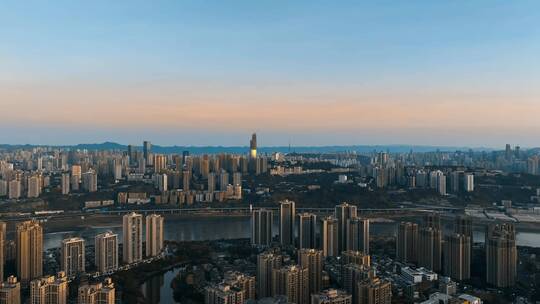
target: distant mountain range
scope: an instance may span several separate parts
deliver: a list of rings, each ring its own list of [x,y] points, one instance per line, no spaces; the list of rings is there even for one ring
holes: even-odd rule
[[[350,145],[346,146],[296,146],[292,147],[284,146],[258,147],[259,153],[268,153],[279,152],[286,153],[290,152],[303,153],[321,153],[350,152],[355,151],[359,153],[363,153],[377,151],[387,151],[393,153],[399,153],[412,151],[415,152],[428,152],[443,151],[447,152],[460,151],[468,151],[471,149],[476,152],[483,151],[492,151],[495,149],[489,148],[477,148],[450,146],[405,145]],[[248,152],[249,146],[166,146],[152,145],[152,151],[157,153],[170,154],[181,153],[188,150],[190,154],[202,154],[231,153],[240,154]],[[115,142],[106,142],[102,143],[69,145],[61,146],[50,146],[59,148],[87,150],[127,150],[127,145],[123,145]],[[13,149],[43,147],[48,145],[18,145],[0,144],[0,149]],[[135,149],[142,150],[142,146],[134,146]]]

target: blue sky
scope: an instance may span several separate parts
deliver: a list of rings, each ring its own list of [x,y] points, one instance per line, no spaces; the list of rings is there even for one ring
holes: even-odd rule
[[[376,1],[369,3],[353,1],[90,1],[5,1],[0,4],[0,87],[0,101],[10,118],[0,124],[7,131],[0,135],[0,142],[12,143],[35,142],[57,144],[113,140],[125,143],[149,138],[161,144],[242,145],[253,129],[263,133],[269,145],[286,144],[291,137],[301,144],[378,144],[385,143],[491,145],[517,141],[525,146],[535,144],[540,125],[534,118],[540,112],[534,103],[539,102],[540,64],[540,3],[532,1]],[[273,123],[272,116],[257,112],[258,105],[277,116],[287,111],[287,103],[293,104],[292,111],[310,107],[310,114],[319,117],[316,110],[325,111],[324,106],[359,111],[357,116],[338,111],[319,124],[304,117],[304,122],[286,126],[286,120]],[[362,116],[363,112],[381,116],[380,105],[395,109],[397,103],[406,118],[400,125],[400,112],[387,116],[398,134],[376,124],[385,117]],[[454,126],[451,120],[465,112],[471,103],[475,106],[474,115]],[[181,109],[195,109],[199,102],[207,114],[193,118]],[[499,125],[492,118],[500,118],[502,109],[513,123]],[[245,127],[240,123],[244,118],[238,111],[259,119]],[[71,110],[62,116],[55,114],[55,109],[65,107]],[[152,117],[140,114],[146,107],[154,107]],[[233,113],[227,113],[227,103],[234,103]],[[433,126],[433,117],[442,122],[440,127]],[[159,119],[177,112],[178,118]],[[40,106],[39,115],[27,112]],[[439,102],[449,112],[441,114]],[[38,126],[41,134],[30,132]],[[521,113],[529,107],[533,113]],[[88,107],[98,108],[88,114]],[[425,124],[417,123],[426,116]]]

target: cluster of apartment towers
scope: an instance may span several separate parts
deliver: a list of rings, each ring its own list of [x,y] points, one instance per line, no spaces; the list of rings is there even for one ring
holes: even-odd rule
[[[258,255],[256,284],[258,298],[273,297],[280,295],[286,296],[289,302],[298,304],[341,303],[368,304],[391,303],[391,283],[377,277],[370,264],[369,245],[369,219],[357,217],[357,207],[346,203],[335,206],[335,215],[322,218],[317,225],[317,216],[308,212],[295,215],[295,202],[285,201],[280,203],[279,214],[279,243],[283,246],[296,246],[298,250],[297,265],[283,266],[283,258],[275,248]],[[396,260],[405,264],[412,264],[439,272],[459,281],[470,280],[473,237],[472,220],[464,215],[456,217],[454,231],[443,238],[440,216],[434,213],[426,215],[422,225],[409,222],[401,222],[398,227],[398,234],[396,240]],[[503,288],[515,285],[517,257],[514,226],[510,223],[493,223],[488,226],[486,234],[486,282],[494,286]],[[266,209],[259,209],[252,212],[252,230],[251,241],[253,245],[271,247],[273,240],[272,228],[273,220],[273,211]],[[341,266],[341,285],[345,291],[333,290],[320,291],[325,257],[339,257]]]
[[[272,246],[273,240],[272,236],[273,212],[267,209],[259,209],[252,212],[251,229],[252,227],[251,244],[267,249],[257,257],[257,274],[253,281],[257,291],[242,290],[241,286],[229,284],[207,289],[206,304],[216,304],[222,301],[239,303],[238,299],[246,296],[261,299],[271,297],[285,297],[288,303],[304,304],[339,303],[343,304],[360,303],[391,303],[391,283],[377,277],[372,269],[369,251],[369,220],[357,216],[357,207],[345,203],[335,207],[335,216],[325,217],[320,224],[321,240],[317,241],[317,216],[308,212],[296,215],[295,202],[283,200],[280,204],[279,217],[279,242],[282,249],[298,249],[296,263],[292,263],[278,248]],[[326,278],[323,277],[325,257],[340,257],[342,290],[324,288],[327,284]]]
[[[72,237],[62,240],[61,247],[60,265],[61,271],[54,275],[43,275],[43,227],[38,221],[32,220],[17,223],[14,256],[15,254],[17,276],[11,275],[0,286],[0,304],[21,304],[21,289],[30,289],[30,303],[35,304],[66,304],[68,299],[68,285],[72,279],[83,276],[86,272],[85,245],[85,240],[79,237]],[[143,260],[143,215],[135,213],[130,213],[123,216],[123,242],[122,259],[124,264],[123,268],[127,268]],[[109,275],[119,269],[118,256],[118,235],[110,231],[95,236],[95,259],[96,273],[92,273],[98,277]],[[111,278],[105,278],[102,282],[94,283],[86,283],[79,286],[77,298],[79,304],[115,304],[115,289]],[[145,252],[147,259],[162,255],[164,235],[164,221],[162,216],[154,214],[146,215],[146,235]],[[4,251],[6,236],[6,224],[0,221],[0,277],[4,278]]]

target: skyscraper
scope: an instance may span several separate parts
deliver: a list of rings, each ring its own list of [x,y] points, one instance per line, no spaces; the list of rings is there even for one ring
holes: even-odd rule
[[[495,223],[488,226],[485,243],[486,245],[486,279],[487,283],[500,288],[512,287],[515,283],[517,274],[517,252],[515,236],[515,229],[513,223]]]
[[[401,222],[398,227],[397,243],[396,254],[396,259],[399,261],[409,263],[413,263],[417,261],[417,253],[416,255],[418,236],[418,225],[414,223],[408,222]]]
[[[455,280],[461,281],[470,279],[471,257],[470,255],[471,251],[470,247],[471,247],[470,237],[462,234],[455,233],[450,235],[445,236],[444,249],[444,274]]]
[[[295,202],[286,200],[281,202],[280,203],[280,243],[283,245],[294,245],[294,234],[295,212]]]
[[[369,228],[369,219],[353,218],[347,220],[347,225],[346,232],[347,236],[346,241],[346,250],[361,251],[365,253],[365,254],[369,254],[369,243],[370,239]]]
[[[97,190],[97,175],[96,171],[92,170],[90,170],[82,174],[82,189],[88,192],[96,192]]]
[[[147,164],[148,162],[149,164],[149,156],[151,152],[151,143],[148,141],[144,141],[143,144],[143,156]]]
[[[146,216],[146,256],[149,257],[156,256],[161,253],[163,248],[164,234],[164,218],[160,215],[154,214]]]
[[[462,216],[458,216],[455,218],[454,227],[454,233],[460,234],[464,235],[468,237],[470,242],[470,253],[469,255],[471,262],[473,258],[473,244],[474,246],[473,231],[472,220],[470,217],[461,215]]]
[[[61,250],[61,270],[65,273],[67,277],[73,277],[81,273],[85,272],[85,243],[84,239],[77,237],[72,238],[67,238],[62,241]]]
[[[98,235],[97,235],[95,239],[95,261],[98,272],[102,273],[106,273],[114,270],[118,268],[118,236],[109,231]]]
[[[512,159],[512,151],[511,146],[510,144],[506,144],[505,149],[505,157],[507,161],[508,159],[508,161]]]
[[[418,237],[418,249],[417,260],[419,266],[424,267],[433,271],[438,272],[441,270],[442,244],[441,240],[442,236],[441,230],[436,228],[428,227],[422,227],[419,232]]]
[[[320,231],[321,244],[320,248],[321,248],[325,257],[332,257],[330,256],[336,257],[339,255],[338,246],[338,221],[334,216],[330,216],[322,219],[320,226]]]
[[[347,226],[347,220],[357,217],[357,207],[353,205],[350,205],[346,203],[339,204],[335,208],[335,215],[338,221],[338,248],[339,252],[346,250],[347,242],[347,236],[346,232]]]
[[[61,271],[62,272],[58,272],[57,276],[50,275],[35,279],[30,282],[30,302],[33,304],[47,304],[51,303],[58,304],[67,304],[68,288],[68,279],[65,273]]]
[[[210,172],[208,176],[208,184],[207,188],[208,192],[214,192],[215,190],[216,181],[216,177],[214,172]]]
[[[308,269],[297,265],[291,265],[278,269],[274,269],[272,273],[272,282],[273,280],[272,289],[272,296],[284,295],[287,299],[288,303],[303,304],[307,304],[309,300],[309,274]]]
[[[357,287],[356,289],[357,284],[372,275],[373,273],[368,266],[349,263],[350,264],[342,264],[341,269],[341,284],[342,288],[352,295],[353,299],[357,297]]]
[[[20,288],[20,284],[15,276],[9,276],[6,282],[3,282],[0,286],[0,304],[21,304]]]
[[[27,197],[30,198],[34,198],[39,197],[41,191],[41,187],[40,183],[41,179],[37,176],[33,175],[35,176],[30,176],[27,181],[28,186]]]
[[[302,213],[298,215],[299,220],[298,229],[299,244],[298,248],[302,249],[303,248],[316,248],[316,215],[309,213]]]
[[[469,192],[473,192],[474,190],[474,175],[471,173],[467,173],[464,175],[464,179],[463,181],[464,183],[463,188],[464,186],[464,191]]]
[[[38,222],[33,220],[31,221],[25,221],[18,224],[16,229],[17,237],[16,235],[17,257],[17,273],[22,285],[26,286],[31,280],[42,276],[43,262],[43,232],[42,228]]]
[[[65,195],[69,194],[70,190],[70,176],[68,172],[66,172],[62,174],[61,182],[62,194]]]
[[[251,226],[251,245],[268,246],[272,243],[272,235],[273,215],[272,210],[260,209],[252,211]]]
[[[184,192],[189,191],[190,189],[191,177],[191,173],[189,170],[185,170],[183,171],[182,172],[183,184],[183,188],[182,188]]]
[[[166,155],[158,154],[156,154],[153,156],[154,160],[154,172],[156,173],[160,173],[165,170],[167,169],[167,159]]]
[[[124,263],[128,264],[142,260],[142,231],[143,227],[142,218],[142,214],[133,213],[127,214],[123,216],[123,259]]]
[[[250,142],[250,158],[255,159],[256,159],[257,155],[257,138],[256,133],[253,133]]]
[[[16,179],[12,180],[11,180],[8,185],[8,195],[9,199],[19,199],[21,196],[21,181]]]
[[[256,277],[257,289],[257,295],[259,299],[272,296],[272,273],[274,269],[281,268],[282,262],[282,256],[276,254],[270,253],[262,253],[257,256],[257,273]]]
[[[298,252],[298,264],[302,267],[308,269],[309,294],[318,293],[322,288],[323,255],[322,251],[313,249],[299,249]]]

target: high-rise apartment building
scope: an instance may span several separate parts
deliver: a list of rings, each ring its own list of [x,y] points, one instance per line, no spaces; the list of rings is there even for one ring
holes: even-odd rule
[[[257,256],[257,273],[256,277],[257,289],[257,296],[259,299],[272,296],[272,274],[273,270],[281,268],[282,262],[282,256],[277,254],[269,253],[262,253]]]
[[[27,193],[27,197],[30,198],[38,198],[41,192],[41,178],[35,175],[29,177],[28,176],[27,185],[28,186]]]
[[[359,251],[369,254],[369,244],[370,240],[369,225],[369,219],[357,218],[347,219],[346,238],[346,250]]]
[[[66,304],[68,295],[68,279],[65,273],[61,271],[55,276],[47,276],[32,280],[30,283],[30,302],[33,304]]]
[[[107,273],[116,270],[118,267],[118,235],[109,231],[104,233],[100,234],[95,237],[95,261],[98,272],[103,273]]]
[[[155,214],[150,215],[146,216],[146,256],[150,257],[159,255],[163,249],[164,237],[164,220],[163,216]]]
[[[317,218],[315,214],[307,213],[302,213],[298,215],[299,222],[298,220],[298,238],[299,236],[298,248],[302,249],[303,248],[316,248],[316,228]]]
[[[341,255],[341,260],[340,260],[342,265],[351,264],[361,265],[363,266],[370,267],[371,263],[371,256],[364,253],[360,251],[343,251]]]
[[[226,171],[222,171],[220,174],[219,179],[219,183],[220,191],[226,191],[229,184],[229,175]]]
[[[378,278],[371,278],[357,284],[357,299],[353,302],[360,304],[390,304],[392,296],[391,283],[387,281],[383,281]]]
[[[419,230],[418,237],[418,247],[417,258],[418,266],[424,267],[433,271],[438,272],[441,270],[442,246],[442,234],[440,229],[429,227],[423,227]]]
[[[229,271],[224,274],[224,282],[230,286],[234,286],[239,288],[245,292],[245,297],[246,301],[249,300],[256,300],[256,278],[237,271]]]
[[[221,283],[219,284],[212,285],[205,288],[205,304],[243,304],[246,302],[246,298],[245,291],[235,286],[231,286],[225,283]]]
[[[515,229],[513,223],[497,223],[495,224],[490,224],[488,227],[485,240],[486,252],[486,279],[487,283],[500,288],[510,287],[515,285],[517,273],[517,252],[515,234]]]
[[[294,245],[294,234],[295,212],[295,202],[286,200],[281,202],[280,203],[280,243],[283,245]]]
[[[88,192],[96,192],[97,190],[97,173],[93,169],[82,174],[82,189]]]
[[[21,196],[21,184],[20,180],[16,179],[12,180],[11,180],[8,185],[8,198],[11,199],[19,199]]]
[[[154,163],[153,161],[154,167],[154,172],[156,173],[160,173],[165,170],[167,169],[167,159],[166,155],[160,154],[155,154],[154,157]]]
[[[338,221],[338,251],[341,252],[346,250],[347,246],[347,220],[357,217],[357,207],[354,205],[350,205],[346,203],[339,204],[335,208],[335,216]]]
[[[470,217],[461,215],[463,216],[458,216],[455,218],[454,227],[454,233],[460,234],[464,235],[468,237],[470,241],[470,255],[469,255],[472,262],[473,256],[473,244],[474,246],[473,231],[472,220]]]
[[[261,246],[269,246],[272,241],[273,212],[270,210],[262,209],[252,211],[251,226],[251,244]]]
[[[115,304],[115,289],[114,284],[110,278],[106,278],[103,283],[85,284],[81,285],[78,290],[78,304]]]
[[[62,241],[61,250],[61,270],[65,273],[67,277],[73,277],[81,273],[85,272],[85,240],[79,237],[75,237],[73,238],[67,238]]]
[[[409,263],[413,263],[417,262],[417,255],[418,233],[418,225],[414,223],[408,222],[401,222],[398,227],[397,243],[396,250],[396,259],[399,261]]]
[[[191,176],[191,172],[188,170],[183,170],[182,172],[183,188],[182,188],[184,192],[188,191],[190,190]]]
[[[341,269],[341,284],[342,288],[352,295],[353,299],[357,297],[357,289],[356,287],[358,283],[374,275],[374,274],[368,266],[349,263],[350,264],[342,264]]]
[[[127,264],[133,263],[142,260],[143,223],[143,219],[142,214],[133,213],[127,214],[123,216],[123,262]]]
[[[444,249],[444,274],[455,280],[461,281],[470,279],[471,261],[471,244],[470,237],[462,234],[455,233],[450,235],[445,236]]]
[[[22,285],[25,286],[33,279],[41,277],[43,272],[43,231],[41,225],[36,221],[25,221],[18,224],[16,230],[17,262],[17,273]]]
[[[297,265],[292,265],[278,269],[274,269],[272,275],[272,296],[284,295],[287,299],[288,303],[303,304],[307,304],[309,301],[309,274],[308,269]]]
[[[207,188],[208,192],[212,193],[213,192],[215,191],[216,181],[216,176],[214,172],[210,172],[208,175]]]
[[[156,174],[155,177],[155,181],[157,188],[160,192],[164,192],[168,190],[168,175],[164,173],[162,174]]]
[[[5,282],[0,285],[0,304],[21,304],[21,299],[20,291],[21,289],[20,284],[15,276],[9,276]]]
[[[323,291],[316,294],[311,294],[311,304],[352,304],[352,296],[346,292],[342,290],[328,289]]]
[[[463,187],[464,191],[469,192],[473,192],[474,190],[474,175],[471,173],[466,173],[465,175],[464,173],[464,178],[463,183],[464,183]]]
[[[320,225],[320,234],[321,244],[320,248],[321,248],[325,257],[337,257],[340,253],[338,249],[338,221],[334,216],[330,216],[322,219]]]
[[[322,283],[323,261],[324,257],[323,256],[322,251],[313,249],[299,249],[298,252],[298,263],[302,268],[307,268],[308,272],[309,294],[318,293],[322,288]]]
[[[65,195],[69,194],[70,192],[70,176],[68,172],[64,172],[66,173],[62,173],[61,182],[61,186],[62,194]]]

